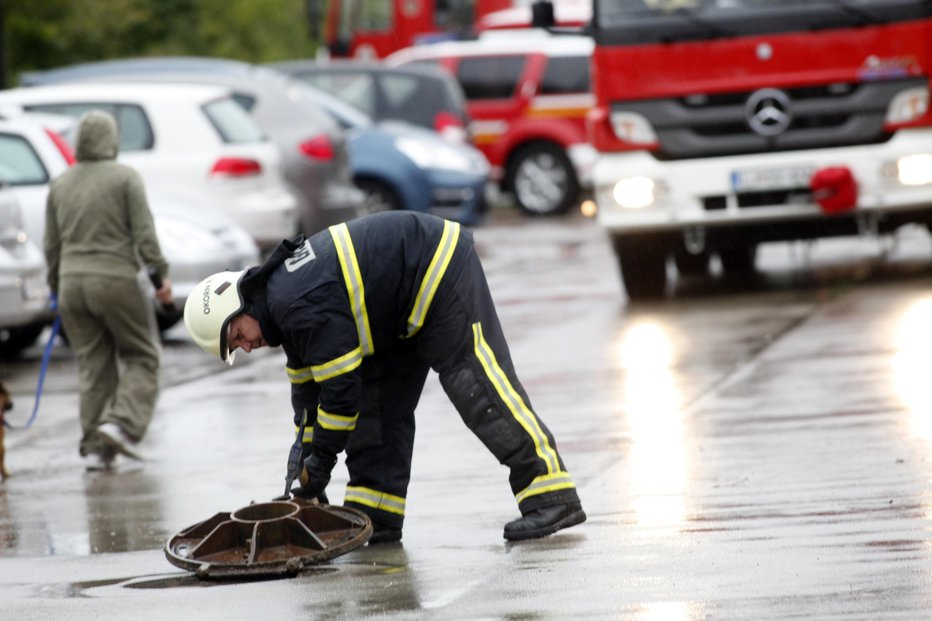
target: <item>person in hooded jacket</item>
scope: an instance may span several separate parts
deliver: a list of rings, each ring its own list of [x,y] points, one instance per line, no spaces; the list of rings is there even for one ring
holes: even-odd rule
[[[401,540],[414,439],[414,413],[429,370],[433,369],[464,422],[510,472],[509,482],[522,517],[505,524],[504,538],[514,540],[545,536],[586,520],[573,480],[557,450],[553,436],[535,412],[517,377],[470,231],[453,222],[422,213],[398,211],[375,214],[334,226],[311,237],[284,240],[260,267],[214,274],[200,283],[186,301],[183,319],[196,344],[231,365],[237,348],[248,352],[264,346],[283,346],[292,392],[296,438],[289,460],[285,492],[326,502],[325,490],[338,456],[345,449],[349,480],[343,504],[364,511],[373,521],[372,543]],[[293,478],[299,478],[299,487],[291,489]]]
[[[155,294],[164,304],[172,301],[168,264],[162,255],[141,177],[136,171],[116,161],[119,143],[118,124],[109,113],[92,109],[80,118],[76,138],[76,164],[52,182],[47,200],[44,247],[48,268],[48,282],[71,347],[77,359],[79,377],[81,438],[79,448],[89,470],[109,468],[118,453],[140,460],[136,444],[143,438],[152,418],[158,394],[160,346],[154,310],[139,278],[140,268],[146,266],[162,280]]]

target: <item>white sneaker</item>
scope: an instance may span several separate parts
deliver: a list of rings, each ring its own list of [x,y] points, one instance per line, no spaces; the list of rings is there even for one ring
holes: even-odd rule
[[[133,459],[142,461],[143,457],[136,449],[137,442],[130,437],[115,423],[103,423],[96,429],[102,438],[119,453],[123,454]]]
[[[88,471],[101,471],[110,469],[114,461],[115,455],[109,457],[109,459],[104,455],[100,453],[90,453],[84,457],[85,469]]]

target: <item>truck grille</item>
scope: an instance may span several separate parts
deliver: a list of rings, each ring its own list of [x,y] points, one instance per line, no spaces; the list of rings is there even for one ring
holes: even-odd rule
[[[864,83],[844,83],[802,88],[781,89],[788,101],[789,125],[778,135],[766,136],[755,132],[748,122],[747,101],[757,91],[745,91],[710,95],[696,94],[681,98],[646,100],[615,103],[613,110],[638,113],[647,118],[653,126],[659,138],[660,148],[654,155],[660,160],[670,160],[879,143],[891,138],[884,130],[884,119],[892,97],[906,88],[927,86],[927,77]]]

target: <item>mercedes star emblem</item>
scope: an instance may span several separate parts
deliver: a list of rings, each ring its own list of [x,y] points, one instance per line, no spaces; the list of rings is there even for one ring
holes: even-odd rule
[[[790,108],[790,99],[786,93],[778,89],[766,88],[753,92],[746,102],[746,115],[750,129],[763,136],[775,136],[785,131],[789,126],[792,120]]]

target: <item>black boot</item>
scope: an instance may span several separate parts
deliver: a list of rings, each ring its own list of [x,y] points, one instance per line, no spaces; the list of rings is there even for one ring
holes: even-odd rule
[[[392,543],[400,541],[402,537],[402,528],[396,528],[373,522],[373,533],[368,541],[368,545],[384,543]]]
[[[506,524],[504,530],[504,538],[508,540],[519,540],[544,537],[564,528],[570,527],[585,521],[586,516],[579,502],[564,504],[536,509],[517,519]]]

